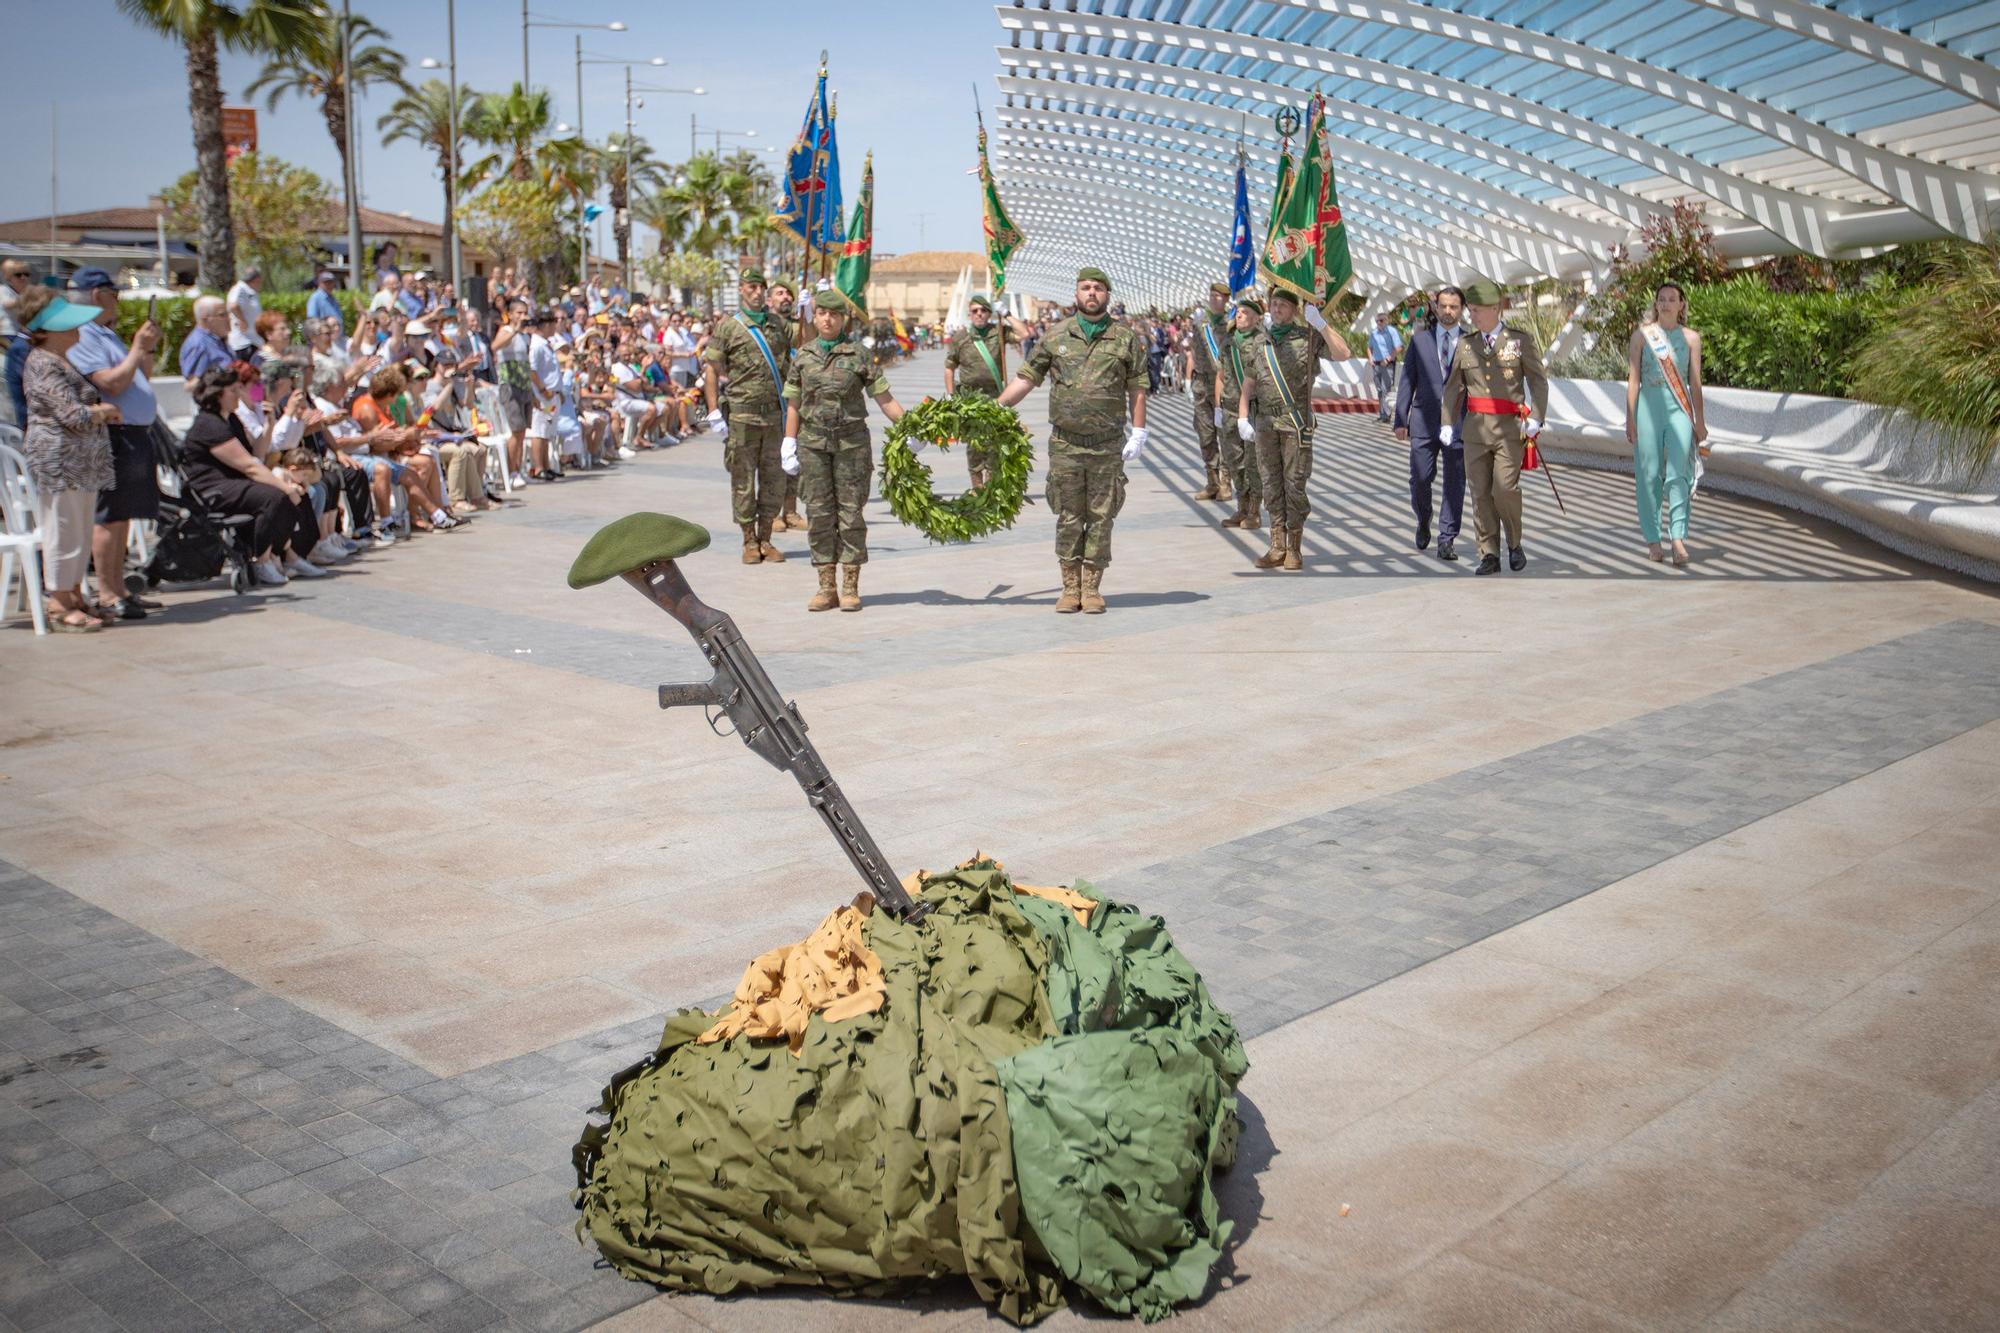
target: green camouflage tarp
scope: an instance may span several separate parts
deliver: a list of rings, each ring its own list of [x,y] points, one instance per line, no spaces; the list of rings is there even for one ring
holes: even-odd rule
[[[627,1277],[716,1294],[791,1284],[873,1296],[904,1290],[914,1281],[963,1273],[1001,1315],[1029,1325],[1062,1305],[1071,1286],[1106,1308],[1154,1319],[1201,1295],[1230,1229],[1219,1217],[1209,1173],[1234,1159],[1235,1085],[1247,1066],[1240,1041],[1158,919],[1101,901],[1086,927],[1059,904],[1015,893],[996,864],[981,860],[924,884],[935,910],[912,926],[877,911],[867,921],[868,943],[881,959],[888,995],[880,1011],[830,1024],[814,1016],[798,1057],[776,1039],[694,1043],[714,1019],[694,1010],[669,1020],[658,1051],[611,1083],[600,1109],[610,1121],[590,1127],[577,1147],[579,1227]]]

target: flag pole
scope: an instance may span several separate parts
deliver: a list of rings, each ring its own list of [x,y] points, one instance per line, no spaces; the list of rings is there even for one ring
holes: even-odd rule
[[[983,220],[985,215],[985,196],[990,168],[987,159],[983,114],[977,80],[971,84],[975,102],[975,112],[979,143],[979,184],[981,191],[981,209]],[[1004,274],[999,292],[993,293],[991,298],[999,301],[1001,307],[996,313],[1000,322],[998,350],[996,361],[1000,390],[1004,392],[1007,386],[1006,371],[1006,340],[1008,329],[1004,295]],[[992,275],[991,256],[989,247],[989,286]]]

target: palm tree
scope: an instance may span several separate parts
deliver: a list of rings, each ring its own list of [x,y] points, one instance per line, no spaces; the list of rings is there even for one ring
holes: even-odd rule
[[[754,262],[754,267],[765,268],[782,230],[768,209],[754,209],[738,217],[735,232],[735,244],[741,257]]]
[[[743,176],[727,170],[712,154],[699,154],[687,161],[674,182],[661,193],[677,204],[686,217],[685,246],[702,255],[713,258],[731,235],[738,203],[746,188]]]
[[[681,200],[673,196],[665,189],[657,189],[652,192],[639,195],[632,204],[633,221],[654,230],[658,238],[656,253],[663,257],[685,245],[689,226],[688,213]]]
[[[660,189],[668,180],[666,164],[653,157],[649,144],[635,134],[628,145],[623,133],[613,133],[600,151],[600,172],[608,187],[613,216],[614,234],[621,272],[629,269],[631,222],[628,210],[634,194]]]
[[[469,189],[500,170],[517,180],[529,180],[534,174],[536,144],[547,135],[554,120],[550,95],[546,90],[527,89],[517,82],[507,93],[485,95],[460,127],[467,138],[496,150],[464,169],[464,184]]]
[[[458,193],[462,183],[452,175],[453,149],[451,134],[451,88],[444,80],[432,79],[415,88],[407,90],[376,123],[385,147],[404,140],[433,151],[444,186],[444,218],[443,251],[447,265],[453,249]],[[461,86],[459,93],[460,138],[467,119],[475,115],[482,95]]]
[[[403,59],[397,52],[373,39],[387,40],[388,35],[361,16],[350,16],[349,27],[353,58],[351,76],[343,78],[343,56],[339,15],[324,9],[314,19],[315,28],[304,49],[277,55],[267,61],[260,75],[244,90],[246,99],[265,94],[267,109],[274,112],[287,92],[306,100],[317,100],[342,164],[342,181],[347,181],[349,86],[357,93],[370,84],[386,85],[407,93],[409,87],[403,76]]]
[[[138,25],[183,44],[189,81],[191,122],[198,176],[196,193],[200,224],[199,284],[211,290],[225,289],[235,278],[235,241],[230,214],[227,160],[221,125],[222,96],[218,68],[220,48],[278,56],[305,50],[319,21],[318,6],[294,0],[118,0],[119,9]]]

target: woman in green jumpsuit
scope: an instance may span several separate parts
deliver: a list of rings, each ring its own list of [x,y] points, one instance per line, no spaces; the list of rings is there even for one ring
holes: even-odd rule
[[[1646,326],[1634,331],[1629,343],[1626,435],[1633,452],[1638,522],[1652,561],[1663,560],[1661,521],[1663,500],[1667,510],[1667,533],[1676,567],[1690,563],[1685,541],[1696,451],[1707,439],[1701,378],[1701,342],[1699,333],[1681,326],[1686,300],[1679,285],[1665,282],[1656,291],[1650,324],[1670,354],[1681,390],[1672,385]]]

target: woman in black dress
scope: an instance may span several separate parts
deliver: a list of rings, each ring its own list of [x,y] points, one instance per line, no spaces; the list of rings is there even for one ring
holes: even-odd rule
[[[273,473],[257,459],[237,410],[240,387],[236,369],[219,367],[202,374],[192,392],[198,413],[183,440],[182,452],[188,483],[207,505],[223,516],[247,515],[255,517],[250,543],[255,581],[268,586],[284,585],[290,577],[318,578],[326,573],[307,558],[319,539],[318,522],[304,487]],[[282,406],[289,413],[309,407],[295,390],[294,401]]]

